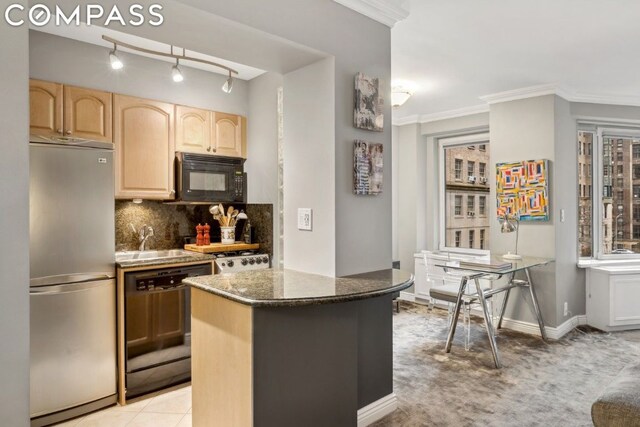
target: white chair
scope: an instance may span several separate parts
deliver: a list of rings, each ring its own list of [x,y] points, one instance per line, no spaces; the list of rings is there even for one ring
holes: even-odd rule
[[[432,311],[437,301],[441,301],[447,303],[448,313],[448,322],[450,326],[453,319],[453,313],[458,296],[461,281],[465,274],[458,271],[450,272],[435,266],[446,261],[451,261],[450,253],[447,252],[446,259],[435,259],[432,252],[425,252],[423,255],[426,272],[426,280],[429,285],[429,293],[430,299],[429,310]],[[472,305],[478,303],[476,286],[474,282],[468,282],[466,288],[462,301],[463,326],[465,330],[464,339],[465,348],[468,352],[470,343],[470,317]],[[436,269],[441,270],[441,276],[439,277],[433,274]],[[483,290],[491,287],[481,285]]]

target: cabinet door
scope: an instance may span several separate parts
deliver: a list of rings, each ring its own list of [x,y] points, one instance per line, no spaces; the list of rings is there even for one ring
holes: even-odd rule
[[[114,127],[116,198],[126,199],[135,198],[164,200],[173,199],[175,195],[174,186],[174,105],[155,101],[114,94]]]
[[[70,86],[64,86],[64,135],[106,142],[113,142],[112,133],[112,93]]]
[[[213,113],[213,138],[215,150],[215,154],[224,156],[237,157],[245,157],[245,131],[246,127],[244,118],[240,116],[217,112]]]
[[[212,149],[211,136],[211,114],[209,111],[178,105],[176,108],[176,151],[204,154],[211,154]]]
[[[30,80],[30,86],[29,90],[30,98],[30,131],[33,135],[49,137],[56,136],[61,136],[63,131],[63,86],[60,84],[37,80]]]

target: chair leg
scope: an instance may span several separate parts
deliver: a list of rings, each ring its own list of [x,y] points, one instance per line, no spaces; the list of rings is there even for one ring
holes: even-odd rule
[[[453,312],[453,316],[449,330],[447,341],[445,347],[445,352],[448,353],[451,351],[451,348],[455,334],[455,331],[457,324],[458,317],[460,310],[462,302],[462,298],[466,289],[467,282],[468,280],[466,276],[461,278],[461,282],[457,298],[457,301]]]
[[[465,304],[463,311],[463,319],[465,334],[465,338],[464,342],[466,351],[469,351],[470,347],[470,332],[471,326],[470,317],[471,305],[469,304]]]

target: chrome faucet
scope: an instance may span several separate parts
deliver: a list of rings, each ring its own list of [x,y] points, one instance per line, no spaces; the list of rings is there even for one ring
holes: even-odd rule
[[[137,232],[140,243],[139,249],[140,251],[144,251],[148,238],[154,236],[154,231],[152,227],[145,224]]]

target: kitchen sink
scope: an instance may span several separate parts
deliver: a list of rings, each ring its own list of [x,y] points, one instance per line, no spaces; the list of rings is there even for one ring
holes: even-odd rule
[[[187,256],[196,256],[196,253],[180,249],[175,249],[173,250],[164,250],[156,251],[158,250],[140,251],[125,251],[116,253],[116,261],[119,262],[123,261],[142,260],[165,259],[175,258]]]

